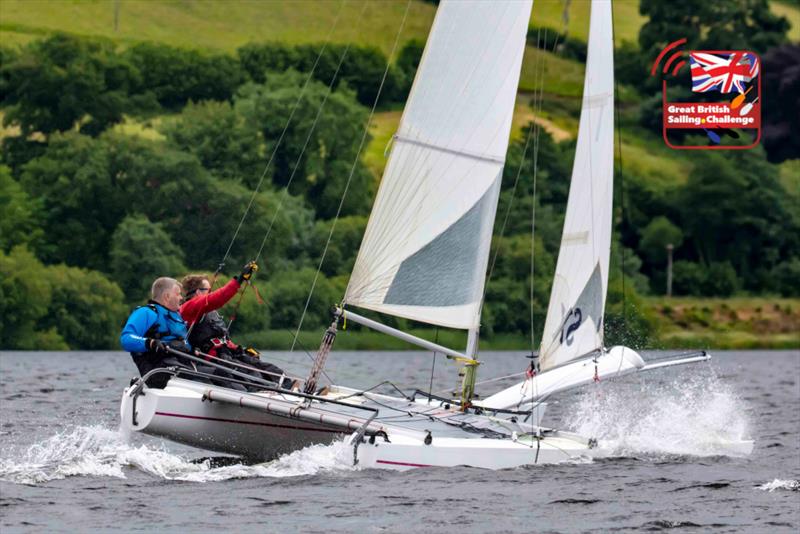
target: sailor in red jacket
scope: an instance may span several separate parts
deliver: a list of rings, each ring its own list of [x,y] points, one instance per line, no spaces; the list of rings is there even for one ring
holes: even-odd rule
[[[211,292],[211,283],[206,275],[188,275],[181,280],[187,298],[178,310],[189,328],[189,339],[192,346],[204,353],[226,360],[233,360],[263,370],[266,374],[257,373],[260,377],[277,383],[285,373],[278,367],[260,360],[256,350],[243,348],[230,340],[228,330],[224,320],[217,310],[231,300],[244,282],[249,280],[258,267],[253,260],[245,265],[240,275],[231,279],[225,286]],[[292,381],[285,378],[280,386],[291,387]]]

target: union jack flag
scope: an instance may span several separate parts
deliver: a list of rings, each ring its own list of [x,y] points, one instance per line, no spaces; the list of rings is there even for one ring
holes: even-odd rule
[[[745,52],[737,52],[719,55],[703,52],[691,52],[690,58],[693,92],[705,92],[717,90],[723,93],[730,93],[734,88],[740,93],[745,92],[745,84],[753,79],[759,73],[759,62],[757,57],[753,54]]]

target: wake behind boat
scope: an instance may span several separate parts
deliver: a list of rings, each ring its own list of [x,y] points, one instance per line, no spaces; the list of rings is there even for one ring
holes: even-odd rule
[[[151,372],[173,374],[165,389],[150,389],[140,379],[123,392],[121,415],[125,428],[212,450],[266,460],[308,446],[347,436],[359,465],[397,469],[465,465],[492,469],[562,461],[601,454],[595,439],[540,426],[549,395],[602,379],[665,366],[708,360],[705,352],[647,365],[633,349],[622,347],[605,348],[603,342],[611,240],[614,130],[614,88],[611,2],[604,0],[592,1],[582,112],[563,234],[541,346],[525,381],[480,400],[475,397],[480,317],[492,234],[532,1],[499,2],[441,2],[411,90],[344,298],[322,343],[302,392],[282,390],[240,371],[228,371],[255,393],[236,391],[214,382],[210,375],[191,369],[158,369]],[[385,395],[333,385],[319,390],[318,383],[341,323],[351,321],[445,355],[462,366],[462,390],[457,398],[441,398],[419,391],[409,397]],[[438,345],[352,312],[353,307],[469,332],[464,352]],[[744,442],[741,449],[752,449],[752,442]]]

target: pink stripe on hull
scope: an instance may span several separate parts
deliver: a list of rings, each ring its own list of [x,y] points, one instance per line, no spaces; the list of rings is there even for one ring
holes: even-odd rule
[[[432,465],[426,464],[420,464],[400,462],[384,460],[376,460],[376,463],[385,464],[404,466],[415,467],[437,467]]]

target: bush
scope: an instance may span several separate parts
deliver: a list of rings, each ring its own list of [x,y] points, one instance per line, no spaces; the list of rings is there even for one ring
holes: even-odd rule
[[[12,248],[8,256],[0,249],[0,346],[4,349],[23,349],[56,350],[69,348],[59,334],[50,332],[44,337],[38,327],[38,322],[47,314],[52,295],[52,289],[47,277],[47,270],[35,256],[23,245]]]
[[[132,47],[125,52],[126,59],[136,66],[143,76],[140,84],[131,93],[142,95],[152,94],[162,107],[175,110],[190,101],[215,100],[230,100],[236,89],[244,80],[244,74],[237,58],[222,54],[206,55],[194,50],[179,49],[161,44],[141,43]]]
[[[677,295],[696,295],[703,294],[703,289],[706,277],[704,269],[700,265],[693,262],[682,260],[674,262],[673,269],[673,292]]]
[[[52,288],[52,298],[46,315],[39,323],[39,330],[56,330],[72,350],[108,349],[117,347],[121,326],[124,322],[128,309],[124,303],[122,289],[99,272],[59,265],[47,267],[47,276]]]
[[[703,286],[703,294],[708,296],[727,297],[735,293],[740,287],[740,283],[736,272],[730,262],[716,262],[709,266]]]
[[[796,257],[781,263],[771,270],[770,275],[771,289],[786,297],[800,297],[800,258]]]

